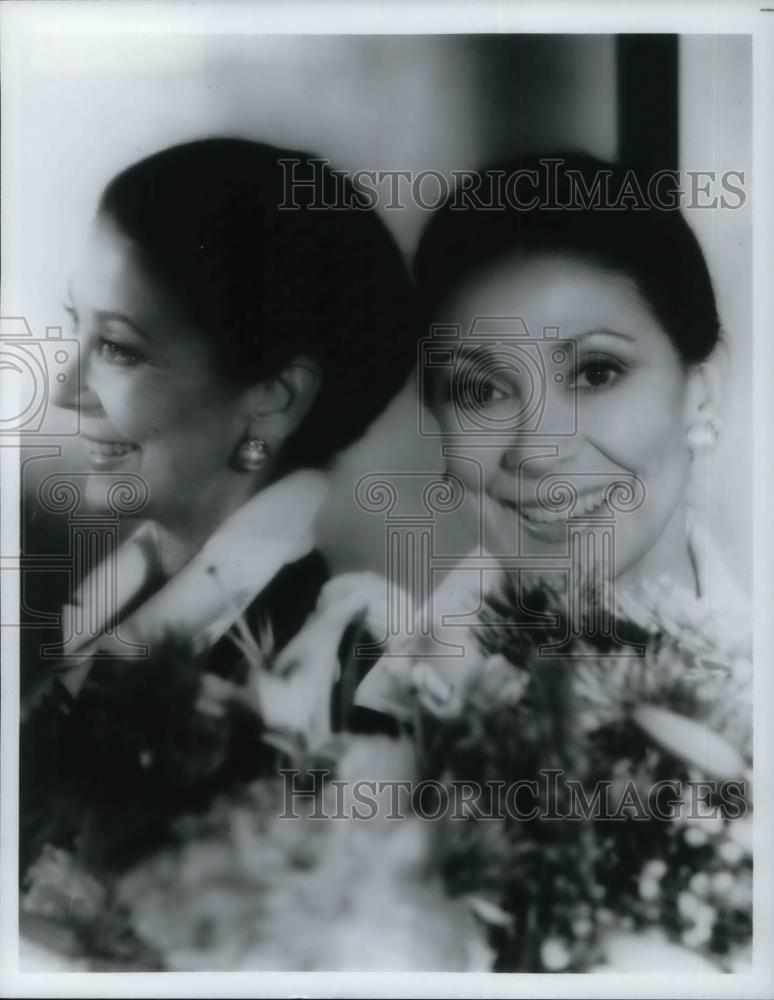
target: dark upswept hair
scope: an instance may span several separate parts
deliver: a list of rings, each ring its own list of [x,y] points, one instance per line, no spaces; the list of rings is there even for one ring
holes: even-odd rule
[[[720,338],[720,325],[712,283],[702,250],[691,228],[677,207],[661,207],[639,195],[650,191],[651,176],[641,170],[578,153],[531,155],[488,167],[477,174],[476,201],[470,197],[464,202],[454,192],[434,215],[423,232],[414,261],[414,274],[419,293],[420,321],[426,331],[444,300],[463,282],[483,272],[488,265],[507,257],[559,253],[591,262],[632,279],[686,365],[706,361]],[[516,190],[519,200],[502,196],[506,187],[502,179],[521,173],[531,182]],[[614,205],[596,204],[588,194],[600,180]]]
[[[106,187],[97,209],[138,247],[145,270],[171,296],[182,316],[212,342],[215,369],[238,385],[248,385],[276,375],[299,354],[313,357],[323,371],[321,389],[308,415],[283,448],[282,465],[320,465],[360,436],[406,380],[415,357],[416,332],[412,290],[402,255],[378,215],[358,208],[348,180],[308,154],[237,138],[210,138],[179,145],[149,156],[118,174]],[[285,183],[290,174],[301,181],[314,177],[314,186],[299,184],[290,192]],[[279,207],[293,202],[298,208]]]

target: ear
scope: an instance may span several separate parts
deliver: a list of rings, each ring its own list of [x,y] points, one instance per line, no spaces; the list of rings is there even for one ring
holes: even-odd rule
[[[698,424],[710,421],[721,424],[727,394],[723,391],[728,384],[730,369],[730,357],[725,340],[719,340],[712,353],[705,361],[690,367],[688,378],[688,390],[686,402],[686,429],[688,430]]]
[[[248,391],[247,401],[248,417],[248,432],[250,436],[265,440],[271,453],[277,455],[287,439],[299,426],[310,410],[319,392],[321,381],[321,371],[316,361],[306,356],[300,356],[287,365],[278,375],[255,386]]]

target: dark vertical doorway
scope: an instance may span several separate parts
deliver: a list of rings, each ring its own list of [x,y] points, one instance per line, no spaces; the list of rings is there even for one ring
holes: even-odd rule
[[[650,171],[678,169],[679,122],[678,117],[678,35],[619,35],[616,44],[616,56],[618,83],[618,119],[619,159]]]

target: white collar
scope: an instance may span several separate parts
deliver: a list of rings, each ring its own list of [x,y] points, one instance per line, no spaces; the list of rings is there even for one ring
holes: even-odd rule
[[[650,621],[655,617],[662,624],[669,623],[672,615],[658,616],[658,608],[674,611],[677,628],[694,627],[708,633],[707,638],[733,634],[742,656],[746,655],[750,623],[749,603],[728,569],[718,547],[704,527],[695,521],[688,521],[688,543],[696,571],[699,590],[698,597],[666,576],[650,580],[645,587],[645,601],[622,595],[621,607],[637,620]],[[448,642],[447,657],[440,661],[444,678],[454,687],[476,665],[476,657],[449,655],[455,645],[461,652],[473,639],[464,624],[476,620],[485,589],[479,571],[467,570],[464,559],[442,582],[421,618],[428,614],[433,615],[433,639]],[[411,686],[411,670],[415,663],[430,652],[438,652],[426,638],[409,637],[396,649],[391,650],[374,665],[359,686],[355,698],[355,704],[404,719],[410,718],[408,691]]]
[[[750,602],[732,575],[718,546],[705,526],[696,520],[688,520],[688,543],[696,571],[700,600],[718,613],[723,614],[730,613],[736,616],[749,612]]]
[[[314,548],[313,523],[328,493],[328,480],[322,472],[301,469],[255,495],[220,526],[197,555],[115,629],[108,629],[108,622],[120,622],[122,610],[140,593],[150,574],[149,549],[155,547],[155,528],[150,522],[143,526],[117,551],[115,562],[106,561],[95,568],[80,587],[74,604],[64,606],[65,634],[71,636],[65,654],[71,665],[73,656],[82,662],[96,651],[125,655],[141,651],[171,632],[191,638],[198,645],[209,645],[221,637],[284,565],[303,557]]]

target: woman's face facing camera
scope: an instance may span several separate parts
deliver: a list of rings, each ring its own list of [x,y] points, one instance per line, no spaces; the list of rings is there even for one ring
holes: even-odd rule
[[[469,280],[437,310],[437,322],[459,324],[462,333],[451,364],[438,366],[430,396],[446,445],[454,448],[447,467],[482,497],[489,550],[536,557],[535,566],[546,567],[546,560],[589,559],[588,565],[607,565],[616,577],[634,568],[665,572],[685,548],[683,502],[689,465],[685,433],[690,420],[690,376],[670,339],[630,279],[589,263],[556,254],[525,259],[506,259],[485,274]]]
[[[149,503],[141,515],[172,523],[178,518],[188,519],[196,508],[204,510],[233,473],[228,465],[244,431],[240,393],[213,373],[211,349],[203,336],[186,325],[159,287],[144,270],[135,246],[107,220],[97,221],[70,284],[67,306],[79,344],[80,382],[76,393],[56,400],[57,404],[79,408],[81,435],[93,475],[89,477],[89,502],[103,504],[107,485],[118,475],[133,473],[143,478],[149,490]]]

